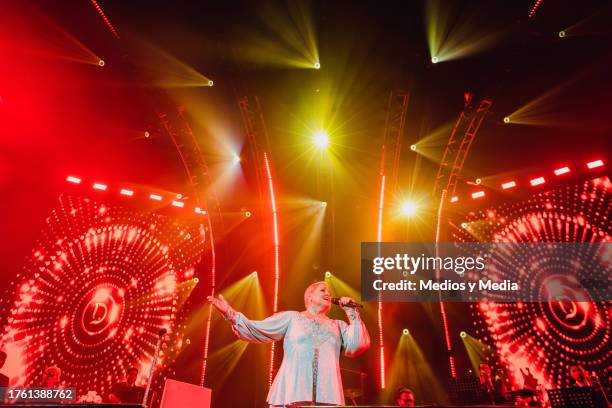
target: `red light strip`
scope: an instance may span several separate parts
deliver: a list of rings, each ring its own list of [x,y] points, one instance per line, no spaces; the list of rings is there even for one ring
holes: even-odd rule
[[[135,191],[130,189],[124,188],[119,189],[119,194],[123,196],[132,197],[135,195]],[[103,191],[107,191],[110,187],[106,184],[96,182],[91,186],[96,190]],[[78,177],[74,176],[67,176],[66,181],[72,184],[82,184],[82,179]],[[179,208],[185,208],[185,201],[173,200],[171,203],[172,206]],[[162,201],[163,197],[158,194],[153,193],[149,195],[149,199],[156,201]],[[193,211],[197,214],[206,216],[208,214],[206,210],[203,210],[199,207],[195,207]],[[177,194],[176,197],[181,197],[181,194]]]
[[[280,272],[279,263],[279,241],[278,220],[274,186],[269,162],[267,154],[264,151],[263,155],[267,178],[272,212],[273,224],[274,248],[274,292],[273,313],[276,313],[278,308],[278,296]],[[272,385],[274,362],[275,342],[272,342],[271,349],[269,371],[269,386]]]
[[[532,18],[535,14],[540,6],[542,2],[542,0],[536,0],[531,9],[529,14],[529,18]]]
[[[510,189],[516,187],[516,185],[517,185],[515,181],[510,181],[502,184],[502,188],[505,189]]]
[[[539,177],[537,178],[531,179],[530,182],[531,186],[535,186],[540,185],[545,183],[545,178],[543,177]]]
[[[452,198],[451,196],[450,202],[453,203],[458,202],[459,199],[458,196],[453,196]]]
[[[554,174],[558,176],[569,173],[570,171],[569,167],[565,166],[566,167],[559,168],[554,170]]]
[[[380,300],[378,303],[377,318],[379,341],[380,378],[380,388],[384,389],[386,385],[385,370],[384,334],[383,330],[382,309],[382,303]],[[377,240],[378,243],[382,242],[383,215],[384,203],[385,183],[386,179],[384,174],[381,174],[380,190],[378,210]]]
[[[104,12],[96,0],[91,0],[92,3],[98,12],[115,37],[115,38],[119,39],[120,38],[117,32],[106,16]]]
[[[445,338],[449,357],[449,362],[452,378],[456,378],[456,371],[454,359],[452,351],[452,346],[450,338],[444,302],[441,299],[441,293],[438,291],[440,309],[443,322],[443,326],[445,334]],[[441,240],[441,230],[443,207],[446,199],[447,191],[443,190],[440,198],[440,202],[437,214],[437,219],[435,240],[436,244],[436,256],[438,256],[438,244]],[[436,278],[440,279],[440,269],[436,268]]]
[[[477,199],[485,196],[485,192],[481,190],[482,191],[479,191],[472,193],[472,197],[473,199]]]
[[[589,162],[588,161],[587,166],[590,170],[591,169],[603,166],[604,164],[602,160],[597,160]]]

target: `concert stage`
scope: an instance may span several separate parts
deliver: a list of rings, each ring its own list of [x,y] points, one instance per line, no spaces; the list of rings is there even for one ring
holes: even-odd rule
[[[0,399],[13,406],[63,402],[60,406],[247,407],[328,405],[375,406],[607,406],[612,382],[612,185],[610,174],[612,67],[612,7],[601,1],[561,2],[549,0],[436,0],[365,2],[342,0],[251,0],[203,1],[19,0],[0,3],[0,252]]]

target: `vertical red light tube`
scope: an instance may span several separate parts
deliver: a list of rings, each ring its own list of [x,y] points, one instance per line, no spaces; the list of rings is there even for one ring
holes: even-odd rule
[[[380,379],[380,383],[379,384],[381,389],[385,389],[385,363],[384,342],[383,331],[382,308],[382,303],[379,299],[378,303],[377,318],[378,327],[379,347]],[[378,209],[377,241],[382,243],[383,210],[384,206],[385,180],[385,175],[381,173],[380,190]]]
[[[211,296],[215,298],[216,278],[216,258],[212,225],[210,214],[207,210],[207,225],[209,234],[211,253],[211,260],[212,264],[211,269]],[[209,348],[209,341],[213,308],[211,303],[209,306],[205,335],[205,340],[203,361],[201,369],[200,386],[204,386]]]
[[[118,39],[120,38],[117,32],[114,27],[109,20],[102,9],[99,5],[96,0],[91,0],[91,1],[93,5],[104,21],[114,36]]]
[[[266,173],[266,177],[268,182],[269,197],[271,205],[273,224],[274,263],[274,290],[273,313],[276,313],[278,308],[278,296],[280,272],[279,263],[279,242],[278,219],[277,209],[275,195],[274,185],[267,153],[264,152],[263,155]],[[272,383],[274,363],[275,343],[274,341],[271,346],[269,370],[269,387]]]
[[[452,347],[445,308],[444,302],[441,299],[441,295],[439,292],[439,302],[443,325],[448,355],[449,355],[449,363],[452,379],[457,377],[455,365]],[[436,235],[435,239],[436,245],[436,258],[438,255],[438,245],[441,239],[441,224],[444,204],[446,199],[447,191],[443,189],[441,196],[437,216]],[[440,271],[438,266],[436,272],[436,278],[440,279]]]

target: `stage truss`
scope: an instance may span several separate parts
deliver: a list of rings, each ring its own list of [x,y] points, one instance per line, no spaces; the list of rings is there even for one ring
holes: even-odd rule
[[[273,252],[273,262],[274,286],[272,312],[277,313],[278,307],[280,272],[280,252],[278,213],[275,186],[272,169],[269,138],[260,102],[257,96],[243,96],[239,101],[239,105],[252,156],[253,163],[255,170],[260,201],[263,205],[269,207],[265,219],[270,220],[272,228],[267,236],[271,237]],[[275,358],[276,342],[272,342],[270,352],[270,358],[268,374],[268,386],[272,386]]]
[[[179,154],[188,177],[198,205],[207,215],[206,220],[207,224],[206,229],[209,243],[211,262],[210,261],[211,291],[210,296],[215,296],[216,284],[216,258],[212,216],[218,214],[218,224],[223,231],[223,220],[220,214],[220,205],[213,191],[208,188],[213,183],[207,164],[194,134],[185,116],[184,107],[178,107],[175,113],[171,116],[164,112],[159,113],[160,123],[174,144]],[[210,330],[212,317],[212,305],[209,305],[205,331],[205,340],[199,385],[204,386],[208,359]]]

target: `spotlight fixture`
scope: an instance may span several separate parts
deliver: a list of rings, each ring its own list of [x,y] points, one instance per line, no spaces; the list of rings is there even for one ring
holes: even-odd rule
[[[212,80],[208,80],[207,85],[211,87],[215,84],[214,83]]]
[[[467,333],[465,331],[461,331],[460,333],[460,337],[462,338],[466,338],[467,337]]]
[[[317,132],[316,132],[313,139],[314,139],[314,143],[317,148],[322,149],[326,149],[329,145],[329,137],[326,131],[321,130]]]
[[[151,137],[150,136],[150,132],[149,131],[145,131],[144,133],[144,137],[147,138]]]
[[[326,271],[325,274],[325,278],[330,278],[332,277],[332,273],[330,271]]]
[[[482,181],[480,178],[476,178],[475,180],[475,184],[478,185],[479,185],[483,182]]]
[[[510,123],[510,117],[507,116],[503,118],[503,122],[507,124]]]
[[[251,274],[251,277],[256,278],[258,277],[258,273],[257,271],[253,271]]]
[[[409,329],[405,328],[402,330],[402,334],[405,336],[409,335],[410,334]]]
[[[401,214],[405,216],[411,216],[415,214],[417,210],[417,206],[414,202],[410,201],[404,201],[401,205],[400,210]]]
[[[560,38],[564,38],[566,36],[566,32],[562,30],[562,32],[561,30],[558,34]]]
[[[318,70],[321,67],[320,62],[318,62],[318,61],[314,63],[314,68]]]
[[[321,208],[325,209],[327,206],[328,205],[327,202],[324,201],[320,203]]]
[[[431,62],[435,64],[439,61],[439,60],[437,56],[433,56],[431,59]]]
[[[248,210],[244,212],[245,217],[251,217],[252,214],[250,210],[249,212]]]
[[[99,59],[98,64],[100,67],[104,67],[105,65],[105,61],[101,59]]]
[[[412,144],[410,147],[410,148],[412,151],[416,151],[417,149],[417,148],[416,144]]]

